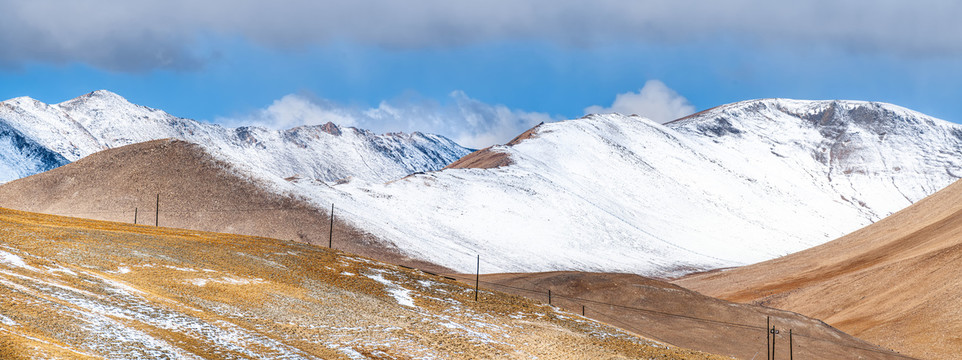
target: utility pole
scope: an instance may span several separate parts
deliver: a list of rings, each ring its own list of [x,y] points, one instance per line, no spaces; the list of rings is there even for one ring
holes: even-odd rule
[[[138,210],[137,206],[136,208],[135,206],[135,211],[134,224],[137,224]]]
[[[330,218],[329,235],[329,248],[332,248],[333,237],[334,217],[334,204],[332,203]]]
[[[776,345],[775,347],[776,339],[776,335],[780,332],[773,326],[772,326],[770,331],[771,335],[771,352],[772,352],[771,356],[771,360],[775,360],[775,351]]]
[[[480,255],[477,255],[476,279],[475,295],[475,299],[476,303],[478,301],[479,281],[480,260]]]
[[[159,192],[156,196],[155,215],[155,226],[158,227],[159,227]]]
[[[793,330],[791,328],[790,330],[789,335],[789,339],[790,353],[789,351],[790,356],[790,360],[793,360],[793,339],[792,334]]]
[[[548,305],[551,305],[551,291],[549,288],[548,293]]]
[[[772,360],[771,355],[771,334],[769,330],[771,326],[770,321],[770,316],[767,317],[766,330],[766,359],[768,360]]]

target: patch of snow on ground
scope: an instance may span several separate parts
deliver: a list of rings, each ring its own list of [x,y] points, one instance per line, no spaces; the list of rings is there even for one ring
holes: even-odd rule
[[[8,326],[15,326],[19,325],[18,323],[10,318],[3,315],[0,315],[0,323],[1,323]]]
[[[134,293],[142,295],[146,295],[146,293],[127,284],[122,282],[104,278],[99,279],[112,287],[109,290],[113,292],[127,295],[131,293]]]
[[[238,278],[236,277],[225,276],[220,278],[196,278],[186,281],[196,286],[205,286],[209,283],[217,283],[235,285],[241,285],[254,284],[264,282],[264,280],[255,278],[255,279]]]
[[[382,273],[365,275],[365,276],[369,278],[385,285],[385,290],[401,305],[411,307],[415,307],[414,301],[410,294],[411,294],[411,290],[402,287],[384,278]]]
[[[345,347],[331,347],[334,349],[342,353],[348,357],[353,360],[367,360],[368,358],[362,354],[358,352],[353,349]]]
[[[56,266],[58,267],[48,267],[46,268],[47,272],[53,274],[60,273],[69,275],[73,276],[77,276],[78,274],[71,270],[67,268],[60,266]]]
[[[37,271],[37,269],[33,267],[26,264],[20,256],[4,251],[0,250],[0,263],[2,263],[17,267],[24,268],[33,271]]]
[[[180,267],[169,265],[164,265],[165,268],[171,269],[179,271],[190,272],[198,272],[198,270],[192,268]]]

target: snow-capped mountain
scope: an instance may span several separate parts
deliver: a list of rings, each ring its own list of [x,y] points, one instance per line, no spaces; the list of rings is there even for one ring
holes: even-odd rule
[[[55,106],[24,98],[9,100],[0,107],[0,123],[12,152],[4,160],[17,157],[34,161],[35,166],[7,165],[19,177],[107,148],[159,138],[178,138],[199,144],[272,192],[296,195],[325,210],[334,202],[342,219],[413,257],[465,272],[474,270],[474,256],[481,254],[483,272],[567,270],[617,271],[654,276],[671,276],[700,270],[754,263],[821,244],[878,220],[948,185],[962,174],[962,127],[893,105],[850,101],[753,100],[722,106],[663,125],[640,117],[609,114],[540,125],[508,144],[479,151],[435,172],[468,152],[445,138],[431,135],[375,135],[362,130],[325,125],[278,131],[247,127],[232,129],[174,117],[161,111],[133,105],[112,93],[100,91]]]
[[[43,172],[70,163],[63,156],[40,145],[3,121],[0,121],[0,182],[14,179],[27,175]]]
[[[30,98],[22,97],[0,102],[0,169],[7,170],[0,173],[0,183],[41,172],[105,149],[162,138],[176,138],[204,145],[216,152],[227,154],[280,177],[297,177],[330,181],[351,177],[374,181],[387,181],[412,173],[439,169],[471,151],[442,136],[418,133],[408,134],[396,133],[379,135],[355,128],[340,128],[331,123],[317,126],[304,126],[282,131],[253,127],[228,128],[173,116],[163,111],[132,104],[117,94],[100,90],[54,106]]]
[[[510,164],[494,168],[450,168],[382,184],[355,181],[330,187],[300,182],[300,191],[327,202],[333,201],[358,225],[414,255],[453,269],[473,271],[475,253],[485,260],[481,271],[538,271],[568,269],[627,272],[667,277],[693,271],[752,263],[798,251],[833,239],[871,223],[946,186],[962,174],[962,127],[889,104],[843,101],[756,100],[727,105],[663,125],[638,117],[610,114],[541,125],[524,139],[468,156],[482,159],[473,163]]]

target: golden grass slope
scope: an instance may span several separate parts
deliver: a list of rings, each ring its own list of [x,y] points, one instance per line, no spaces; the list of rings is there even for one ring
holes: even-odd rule
[[[0,358],[172,358],[195,359],[242,358],[297,359],[520,358],[559,359],[657,358],[662,359],[716,359],[711,355],[670,347],[524,298],[485,290],[476,303],[472,289],[455,281],[303,243],[262,238],[67,218],[0,209]]]
[[[962,283],[962,182],[957,182],[885,219],[836,240],[808,250],[750,266],[682,278],[675,283],[709,295],[740,302],[751,302],[794,311],[821,319],[846,332],[867,340],[917,357],[931,359],[956,359],[962,346]]]

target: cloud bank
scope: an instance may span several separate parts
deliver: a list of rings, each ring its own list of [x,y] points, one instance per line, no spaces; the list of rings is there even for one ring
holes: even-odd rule
[[[452,92],[444,102],[411,95],[380,103],[377,107],[369,108],[345,105],[307,95],[291,94],[275,101],[267,107],[244,116],[218,119],[214,121],[230,126],[253,125],[276,129],[286,129],[302,125],[315,125],[332,122],[341,126],[352,126],[380,133],[401,131],[408,132],[419,131],[444,135],[464,146],[472,148],[481,148],[507,141],[541,122],[558,120],[544,113],[530,112],[511,109],[503,105],[491,105],[469,97],[461,91]]]
[[[610,107],[594,106],[589,107],[584,110],[586,114],[593,113],[608,113],[635,114],[643,116],[660,123],[668,122],[691,114],[695,112],[695,108],[687,99],[668,87],[662,82],[658,80],[649,80],[637,93],[633,92],[618,94]]]
[[[956,18],[962,11],[962,1],[942,0],[915,2],[892,0],[829,1],[703,0],[684,1],[560,0],[415,0],[405,1],[383,0],[347,1],[298,0],[279,1],[191,0],[142,0],[32,1],[0,0],[0,66],[13,67],[36,61],[65,64],[79,62],[114,71],[141,71],[155,69],[195,69],[213,55],[202,50],[206,38],[241,38],[270,48],[289,49],[342,41],[390,49],[415,49],[464,46],[503,41],[539,41],[574,47],[641,42],[671,43],[735,38],[745,43],[771,44],[804,50],[813,46],[830,46],[856,51],[868,51],[913,56],[962,56],[962,22]]]

